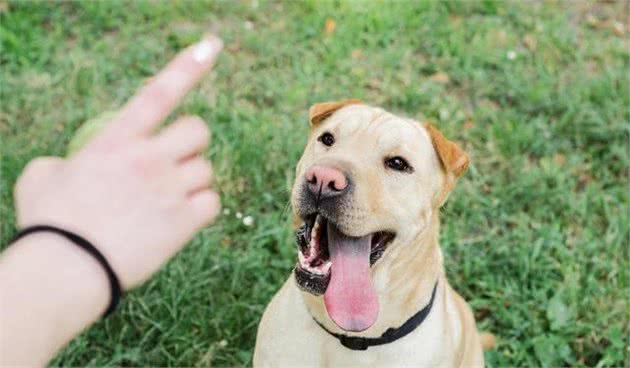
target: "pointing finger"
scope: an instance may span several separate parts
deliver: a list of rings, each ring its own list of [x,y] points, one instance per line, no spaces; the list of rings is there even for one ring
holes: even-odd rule
[[[217,36],[208,36],[198,43],[182,51],[159,73],[132,98],[122,109],[116,123],[110,127],[113,132],[126,135],[146,135],[153,131],[170,113],[180,102],[187,93],[199,82],[208,70],[210,70],[223,46],[222,42]]]

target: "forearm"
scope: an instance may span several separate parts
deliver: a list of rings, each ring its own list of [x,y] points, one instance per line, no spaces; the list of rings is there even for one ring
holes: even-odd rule
[[[38,233],[29,235],[10,246],[0,255],[0,366],[13,365],[44,366],[56,352],[74,337],[100,317],[108,305],[110,295],[109,284],[102,267],[86,252],[60,236],[48,233]]]

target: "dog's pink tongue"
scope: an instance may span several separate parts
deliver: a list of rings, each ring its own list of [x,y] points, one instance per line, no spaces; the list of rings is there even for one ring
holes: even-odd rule
[[[359,238],[348,237],[339,232],[334,225],[328,224],[327,228],[328,238],[328,245],[332,263],[330,280],[324,296],[325,305],[329,316],[339,327],[347,331],[352,331],[356,332],[365,330],[374,324],[377,318],[379,310],[378,298],[371,281],[370,268],[371,235]]]

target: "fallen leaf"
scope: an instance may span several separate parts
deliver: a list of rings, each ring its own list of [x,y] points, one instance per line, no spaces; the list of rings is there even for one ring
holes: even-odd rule
[[[613,24],[613,30],[614,34],[620,37],[624,35],[625,33],[625,28],[623,23],[616,21]]]
[[[241,177],[241,178],[236,179],[236,182],[234,186],[237,192],[239,193],[243,193],[247,187],[247,181],[246,179]]]
[[[508,38],[506,31],[502,30],[493,30],[495,31],[490,31],[488,34],[488,41],[491,46],[496,47],[502,47],[506,46]]]
[[[479,106],[483,108],[491,110],[496,111],[500,108],[500,105],[495,101],[487,99],[483,99],[479,102]]]
[[[562,165],[566,163],[566,156],[562,154],[555,154],[553,157],[553,161],[558,165]]]
[[[588,26],[594,27],[594,28],[599,26],[600,21],[598,18],[591,14],[588,14],[585,20]]]
[[[329,35],[330,34],[334,31],[336,27],[336,23],[332,18],[328,18],[325,23],[324,32]]]
[[[238,42],[234,42],[227,44],[225,47],[226,51],[230,53],[236,53],[240,51],[241,51],[241,44]]]
[[[523,42],[526,47],[531,51],[533,52],[536,51],[537,47],[537,39],[531,34],[526,34],[523,39]]]
[[[371,79],[367,81],[366,86],[368,88],[374,90],[380,90],[381,88],[381,82],[377,79]]]
[[[584,190],[587,185],[590,184],[593,178],[589,173],[582,173],[578,178],[578,182],[576,186],[576,191],[580,192]]]
[[[443,72],[438,72],[429,76],[429,80],[433,81],[434,82],[442,84],[446,84],[449,83],[450,80],[449,75]]]
[[[462,20],[462,16],[452,15],[448,17],[449,22],[455,25],[457,25],[461,24]]]

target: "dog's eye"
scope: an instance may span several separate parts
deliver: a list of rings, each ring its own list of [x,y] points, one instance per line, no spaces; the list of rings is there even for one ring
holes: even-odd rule
[[[318,137],[318,141],[322,142],[324,145],[329,147],[333,145],[335,141],[334,137],[331,133],[327,132],[324,133]]]
[[[395,156],[397,157],[385,158],[385,163],[386,167],[390,168],[397,171],[408,172],[413,172],[413,169],[405,159],[399,156]]]

